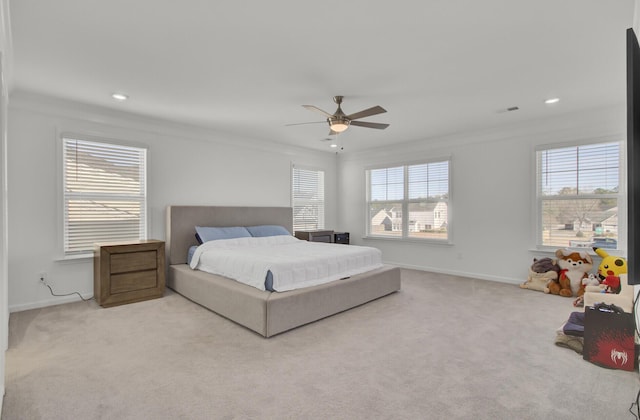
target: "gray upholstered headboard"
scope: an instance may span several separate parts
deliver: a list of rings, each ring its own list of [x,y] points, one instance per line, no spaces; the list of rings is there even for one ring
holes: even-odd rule
[[[228,227],[232,226],[281,225],[293,233],[293,215],[291,207],[234,207],[212,206],[168,206],[166,214],[166,250],[168,264],[186,264],[189,246],[198,245],[195,236],[195,226],[209,226]]]

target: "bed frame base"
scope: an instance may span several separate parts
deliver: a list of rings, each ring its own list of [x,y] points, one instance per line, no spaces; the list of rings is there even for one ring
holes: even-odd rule
[[[262,291],[217,275],[191,270],[186,264],[169,266],[169,287],[189,299],[231,320],[252,330],[265,337],[269,337],[346,310],[400,290],[401,285],[399,268],[386,266],[376,270],[318,286],[284,292],[274,292]]]

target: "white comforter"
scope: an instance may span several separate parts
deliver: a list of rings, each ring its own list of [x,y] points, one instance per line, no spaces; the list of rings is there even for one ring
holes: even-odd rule
[[[381,253],[377,248],[350,245],[332,244],[303,241],[291,236],[279,236],[240,238],[205,242],[196,249],[190,264],[191,268],[231,278],[265,291],[265,279],[268,271],[271,271],[273,278],[273,289],[277,291],[286,291],[334,281],[381,267]]]

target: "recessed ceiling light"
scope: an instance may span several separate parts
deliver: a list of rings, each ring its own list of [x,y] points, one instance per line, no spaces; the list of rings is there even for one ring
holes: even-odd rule
[[[120,101],[124,101],[128,99],[128,95],[121,93],[113,93],[112,96],[113,99]]]
[[[332,148],[336,148],[337,146],[337,144],[331,144],[330,147]]]
[[[554,104],[558,102],[559,102],[560,99],[558,98],[552,98],[545,100],[545,104]]]

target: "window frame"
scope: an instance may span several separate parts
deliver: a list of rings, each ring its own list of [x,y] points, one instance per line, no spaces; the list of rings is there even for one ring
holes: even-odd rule
[[[387,240],[394,241],[415,242],[428,244],[449,245],[453,245],[453,232],[452,221],[453,209],[452,175],[453,159],[451,155],[433,157],[433,158],[374,165],[365,168],[365,228],[365,239]],[[446,201],[447,207],[447,222],[446,238],[442,239],[428,237],[422,238],[409,235],[409,217],[402,217],[402,230],[400,236],[383,235],[379,235],[372,232],[371,219],[370,210],[372,203],[380,204],[386,202],[390,204],[401,203],[402,207],[401,211],[404,216],[410,214],[409,205],[419,203],[428,202],[424,199],[408,199],[409,185],[408,168],[412,166],[433,164],[447,162],[448,166],[447,177],[447,181],[448,197]],[[371,170],[396,168],[403,167],[403,198],[398,200],[371,201]]]
[[[322,196],[322,220],[317,220],[317,227],[313,229],[311,228],[306,228],[300,229],[301,231],[308,230],[322,230],[326,229],[326,214],[327,210],[326,185],[326,179],[327,171],[323,168],[312,166],[292,163],[291,166],[290,177],[291,175],[290,182],[291,206],[292,210],[292,229],[295,231],[291,233],[293,234],[296,230],[295,215],[296,199],[294,196],[294,182],[296,169],[305,171],[322,172],[322,179],[323,187]]]
[[[538,153],[548,150],[605,144],[618,144],[618,194],[581,194],[571,195],[564,198],[553,198],[547,197],[547,200],[566,200],[602,198],[613,198],[617,199],[618,217],[617,248],[608,249],[613,253],[619,253],[626,248],[627,207],[626,154],[623,140],[607,138],[597,138],[583,139],[557,143],[535,145],[532,155],[533,178],[532,199],[534,204],[535,222],[535,231],[533,235],[535,242],[534,249],[547,252],[552,252],[562,247],[543,243],[543,208],[544,196],[541,194],[542,190],[540,181],[541,161]],[[590,248],[567,246],[561,248],[568,248],[582,250]],[[618,138],[623,136],[614,136]]]
[[[147,240],[149,231],[148,188],[149,158],[150,152],[148,145],[139,142],[119,140],[100,133],[94,134],[79,133],[74,131],[58,131],[57,138],[57,155],[58,201],[58,231],[59,261],[69,261],[93,258],[93,250],[85,250],[77,252],[67,252],[65,244],[66,226],[66,215],[65,211],[66,199],[65,171],[66,165],[64,158],[65,139],[77,140],[129,148],[144,149],[144,184],[143,182],[144,194],[141,209],[144,214],[144,221],[143,225],[140,229],[140,236],[139,240]]]

